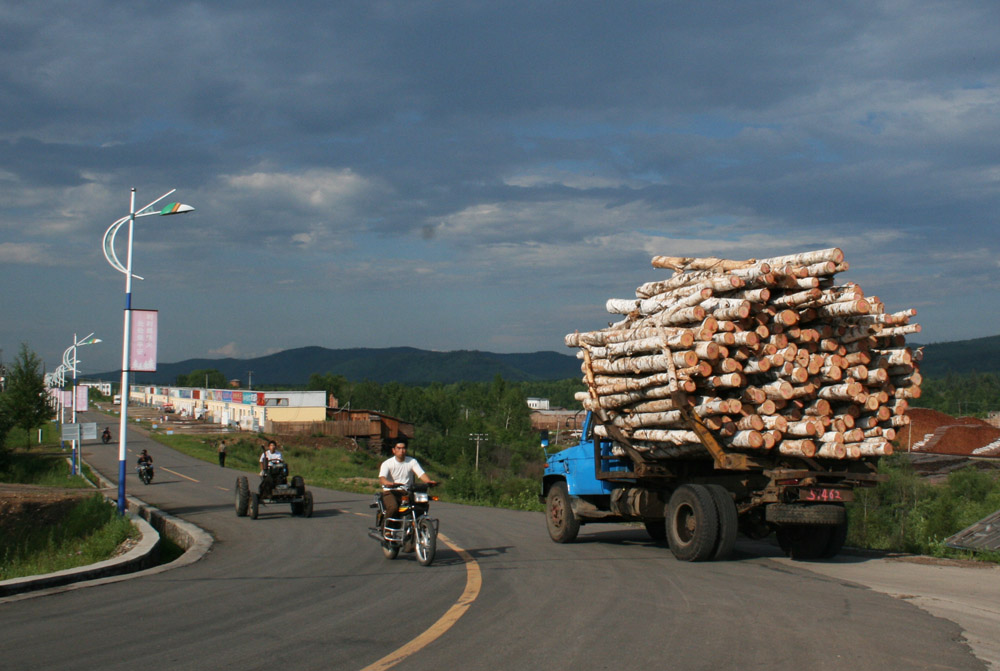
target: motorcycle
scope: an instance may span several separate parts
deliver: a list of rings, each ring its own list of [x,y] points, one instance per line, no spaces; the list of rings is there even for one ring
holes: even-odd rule
[[[110,431],[106,428],[102,434],[102,442],[105,444],[109,444],[111,441],[112,437]]]
[[[147,463],[140,463],[136,468],[138,475],[144,484],[149,485],[153,478],[153,468],[151,464]]]
[[[428,495],[428,485],[418,484],[409,489],[401,485],[396,485],[390,489],[402,493],[398,514],[394,517],[386,517],[381,493],[376,494],[370,507],[376,509],[375,527],[369,528],[369,536],[380,542],[384,556],[390,560],[395,559],[400,552],[416,552],[417,562],[424,566],[430,566],[435,557],[439,520],[429,517],[429,502],[438,500],[438,497]]]

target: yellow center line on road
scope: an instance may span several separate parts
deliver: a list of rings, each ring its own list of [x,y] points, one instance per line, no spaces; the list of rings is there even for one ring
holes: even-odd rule
[[[215,486],[216,489],[218,489],[222,491],[229,491],[229,489],[224,487],[219,486]]]
[[[482,579],[479,564],[468,552],[454,544],[444,535],[439,534],[438,538],[461,557],[465,563],[466,571],[466,586],[461,596],[442,617],[421,634],[393,652],[361,670],[364,671],[381,671],[392,667],[419,651],[437,639],[450,629],[465,613],[479,595]]]
[[[186,479],[193,482],[198,483],[199,481],[195,479],[177,472],[161,466],[160,469]]]

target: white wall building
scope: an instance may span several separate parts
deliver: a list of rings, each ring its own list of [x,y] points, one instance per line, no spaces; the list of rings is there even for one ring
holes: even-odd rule
[[[226,425],[236,425],[245,430],[266,430],[267,422],[321,422],[326,420],[326,391],[261,391],[132,385],[130,389],[130,402],[158,408],[169,406],[178,414]]]

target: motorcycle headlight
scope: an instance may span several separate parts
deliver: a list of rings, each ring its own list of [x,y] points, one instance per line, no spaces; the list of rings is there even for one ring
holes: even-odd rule
[[[429,501],[429,495],[425,492],[414,492],[414,501],[418,503],[425,503]]]

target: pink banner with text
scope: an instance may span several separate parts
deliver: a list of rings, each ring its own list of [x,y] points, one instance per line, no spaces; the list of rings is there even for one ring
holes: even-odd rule
[[[150,372],[155,372],[157,364],[157,342],[158,310],[133,310],[131,320],[131,341],[129,371]]]

